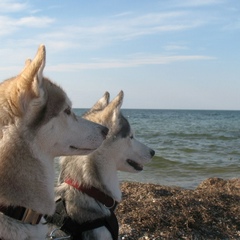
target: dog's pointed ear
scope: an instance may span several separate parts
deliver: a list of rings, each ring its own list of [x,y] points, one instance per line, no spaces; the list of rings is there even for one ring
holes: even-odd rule
[[[36,99],[34,100],[38,99],[38,101],[34,104],[40,105],[42,104],[42,100],[43,100],[42,96],[44,93],[42,87],[43,83],[43,70],[45,66],[46,56],[46,52],[45,47],[44,45],[40,45],[40,46],[35,57],[32,61],[29,59],[25,62],[25,66],[21,73],[16,77],[17,84],[14,86],[16,86],[13,92],[12,93],[12,100],[16,102],[16,101],[20,103],[19,109],[21,112],[25,112],[30,104],[31,100]]]
[[[114,109],[120,109],[122,105],[124,96],[124,92],[121,90],[115,98],[110,102],[106,108],[107,111]]]
[[[25,66],[22,72],[20,73],[18,81],[22,86],[32,86],[33,91],[36,92],[36,96],[38,94],[38,90],[36,89],[34,89],[33,83],[34,80],[38,81],[40,83],[42,82],[43,74],[43,70],[45,66],[46,56],[46,52],[45,47],[44,45],[40,45],[40,46],[35,57],[32,62],[29,58],[25,63]]]
[[[109,92],[106,91],[102,97],[95,103],[91,109],[83,114],[82,117],[88,120],[92,121],[92,117],[93,119],[94,117],[95,121],[99,121],[100,119],[99,120],[96,116],[100,114],[101,114],[102,110],[104,110],[109,103],[109,100],[110,96]]]
[[[105,115],[108,116],[109,120],[111,118],[113,122],[117,120],[121,110],[121,108],[123,101],[124,96],[124,92],[121,90],[117,96],[110,102],[104,110]]]
[[[98,111],[102,110],[109,104],[109,100],[110,96],[109,92],[106,91],[102,97],[97,101],[91,109],[91,111]]]
[[[24,68],[20,74],[20,75],[25,72],[25,71],[30,65],[32,61],[31,59],[27,59],[25,62],[25,64]]]

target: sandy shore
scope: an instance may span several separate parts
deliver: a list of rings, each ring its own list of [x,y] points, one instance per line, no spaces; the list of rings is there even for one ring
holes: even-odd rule
[[[158,185],[127,182],[122,183],[121,187],[123,194],[123,200],[117,207],[116,213],[120,226],[120,238],[126,240],[140,240],[149,239],[153,240],[166,239],[185,239],[189,240],[222,239],[240,239],[240,179],[225,180],[218,178],[211,178],[204,181],[194,190],[189,190],[176,187],[170,187]]]

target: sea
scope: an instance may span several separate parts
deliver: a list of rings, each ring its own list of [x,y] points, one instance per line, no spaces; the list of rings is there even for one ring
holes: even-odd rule
[[[240,178],[240,111],[201,110],[163,110],[141,109],[123,109],[121,113],[128,119],[134,131],[136,138],[156,151],[151,163],[144,166],[144,171],[137,173],[130,173],[118,172],[120,181],[133,181],[145,183],[151,183],[172,186],[177,186],[189,189],[194,189],[204,180],[211,177],[216,177],[225,179]],[[81,115],[88,109],[73,109],[77,115]]]

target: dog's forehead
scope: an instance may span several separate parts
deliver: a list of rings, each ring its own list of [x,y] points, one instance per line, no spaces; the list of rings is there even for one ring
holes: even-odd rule
[[[66,94],[61,87],[52,82],[48,79],[44,79],[45,81],[47,94],[48,96],[48,100],[46,104],[50,107],[52,111],[60,111],[61,110],[69,104],[71,105],[71,103],[69,99]],[[55,110],[54,109],[55,107]]]
[[[71,102],[64,91],[63,91],[61,87],[58,86],[49,80],[45,78],[44,81],[45,96],[46,98],[45,104],[42,107],[36,114],[33,118],[30,124],[31,129],[36,129],[50,121],[53,118],[57,116],[62,111],[66,108],[70,106],[71,106]]]
[[[129,123],[127,119],[121,114],[120,113],[119,120],[119,131],[118,135],[119,133],[122,137],[126,137],[129,136],[131,132],[131,128]]]

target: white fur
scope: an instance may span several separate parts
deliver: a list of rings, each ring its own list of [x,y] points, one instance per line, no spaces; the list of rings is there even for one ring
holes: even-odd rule
[[[102,98],[94,105],[98,108],[93,107],[85,116],[87,118],[107,126],[110,131],[108,137],[97,150],[86,156],[79,156],[65,157],[61,158],[61,170],[59,180],[59,184],[56,188],[56,194],[64,199],[66,203],[66,209],[69,216],[79,223],[96,219],[104,216],[108,216],[111,212],[104,205],[98,202],[87,195],[80,192],[64,182],[65,179],[70,178],[75,182],[86,187],[94,186],[103,192],[112,197],[115,201],[120,202],[122,198],[117,174],[117,170],[129,172],[139,172],[127,163],[126,159],[131,159],[142,166],[150,161],[155,152],[133,137],[133,133],[130,127],[125,137],[122,137],[122,131],[123,131],[121,123],[123,118],[120,112],[123,99],[123,92],[120,92],[118,96],[110,103],[108,103],[109,94],[105,93],[105,102]],[[86,240],[113,240],[110,233],[104,226],[85,233],[83,239]],[[102,103],[102,109],[99,107]]]
[[[40,46],[36,56],[33,61],[27,61],[24,70],[16,77],[5,81],[0,84],[0,176],[0,205],[6,206],[19,206],[27,208],[44,215],[53,213],[55,208],[54,195],[54,158],[63,155],[74,155],[85,154],[91,152],[100,146],[105,137],[103,131],[106,135],[106,128],[100,125],[75,116],[71,108],[71,102],[63,90],[46,78],[43,77],[43,71],[45,64],[45,46]],[[36,240],[45,239],[47,232],[47,227],[41,223],[36,225],[26,224],[6,216],[0,212],[0,240]]]

